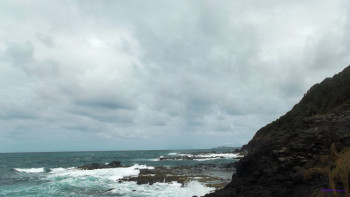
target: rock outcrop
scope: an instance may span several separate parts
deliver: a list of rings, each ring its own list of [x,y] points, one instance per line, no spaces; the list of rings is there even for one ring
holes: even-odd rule
[[[93,170],[97,169],[114,168],[120,167],[122,166],[120,161],[113,161],[107,164],[102,164],[94,163],[88,164],[81,166],[77,167],[78,169],[85,170]]]
[[[231,183],[224,188],[206,196],[243,196],[247,197],[252,196],[316,196],[321,194],[321,188],[329,188],[328,182],[328,178],[317,174],[308,179],[304,178],[305,171],[320,164],[320,158],[325,155],[329,154],[330,148],[333,142],[339,150],[350,146],[350,66],[332,78],[325,79],[322,83],[314,85],[304,96],[302,100],[289,112],[275,121],[267,125],[259,130],[248,144],[242,147],[241,151],[246,152],[245,157],[235,164],[236,172],[233,176]]]
[[[157,182],[164,183],[170,183],[174,181],[182,184],[183,186],[187,183],[191,181],[198,181],[205,185],[209,187],[214,187],[218,189],[222,188],[230,181],[230,177],[224,177],[216,175],[216,172],[222,173],[223,172],[230,172],[232,173],[235,169],[233,163],[221,164],[208,164],[202,163],[191,166],[183,166],[165,167],[159,166],[152,169],[140,169],[140,173],[136,176],[124,177],[117,182],[134,181],[138,184],[147,184],[152,185]]]

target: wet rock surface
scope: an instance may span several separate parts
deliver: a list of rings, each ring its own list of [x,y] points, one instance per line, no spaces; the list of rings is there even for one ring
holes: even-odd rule
[[[119,180],[120,182],[127,181],[134,181],[138,184],[149,184],[151,185],[157,182],[162,182],[169,183],[175,181],[184,185],[191,181],[198,181],[204,184],[209,187],[214,187],[220,189],[227,185],[231,181],[230,177],[226,177],[220,176],[221,171],[226,174],[232,174],[235,170],[233,163],[216,165],[214,164],[205,164],[201,163],[193,166],[188,166],[166,167],[156,167],[153,169],[140,169],[140,172],[138,176],[126,177]]]
[[[102,164],[94,163],[88,164],[81,166],[77,167],[78,169],[85,170],[93,170],[98,169],[113,168],[122,167],[121,162],[119,161],[113,161],[107,164]]]
[[[209,187],[213,187],[217,189],[221,189],[225,187],[231,180],[231,176],[235,171],[234,162],[230,162],[232,163],[220,164],[200,163],[195,165],[187,166],[164,167],[162,166],[154,167],[154,169],[139,169],[140,173],[136,176],[132,176],[126,177],[116,180],[119,184],[125,181],[133,181],[139,184],[147,184],[152,185],[157,182],[164,183],[170,183],[174,181],[182,184],[183,186],[187,183],[191,181],[197,181]],[[78,169],[83,170],[90,170],[112,168],[127,167],[131,167],[122,165],[120,161],[114,161],[107,164],[100,164],[96,163],[88,164],[81,166],[77,167]],[[115,188],[112,188],[107,191],[113,190]]]

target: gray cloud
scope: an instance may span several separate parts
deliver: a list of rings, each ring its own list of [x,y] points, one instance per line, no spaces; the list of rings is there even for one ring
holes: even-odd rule
[[[349,3],[344,0],[335,2],[323,1],[302,1],[284,2],[272,0],[263,2],[253,1],[178,1],[174,2],[144,1],[113,2],[99,1],[69,1],[49,2],[33,1],[29,4],[17,1],[4,1],[0,3],[0,16],[3,20],[0,26],[0,126],[1,151],[27,151],[26,146],[31,146],[33,150],[69,150],[199,148],[223,145],[241,145],[248,142],[256,130],[288,111],[302,96],[311,85],[342,70],[350,61],[349,51],[350,41]]]
[[[29,75],[32,75],[44,78],[47,77],[51,77],[55,76],[59,74],[58,65],[55,61],[49,58],[44,59],[40,61],[37,61],[34,57],[34,49],[33,45],[29,42],[26,42],[21,45],[19,44],[13,43],[7,44],[7,47],[5,51],[4,50],[3,60],[9,62],[14,66],[20,69]]]
[[[49,35],[45,35],[43,34],[37,33],[36,38],[37,36],[38,41],[39,40],[47,46],[50,47],[54,47],[54,42],[50,36]]]

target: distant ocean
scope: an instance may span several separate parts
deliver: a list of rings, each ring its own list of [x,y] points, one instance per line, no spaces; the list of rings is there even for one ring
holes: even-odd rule
[[[222,153],[228,150],[215,150],[220,157],[213,157],[212,153],[210,157],[191,160],[161,160],[160,158],[177,155],[186,155],[191,157],[191,153],[200,152],[209,152],[214,150],[208,149],[203,150],[187,150],[127,151],[79,152],[61,152],[39,153],[0,153],[0,196],[130,196],[141,197],[162,196],[166,197],[175,196],[183,197],[196,195],[200,196],[213,191],[215,188],[208,187],[201,183],[196,181],[192,181],[183,186],[179,183],[175,182],[169,183],[156,183],[152,185],[145,184],[139,185],[132,181],[117,182],[124,177],[137,176],[141,169],[147,168],[152,169],[153,167],[160,166],[172,167],[177,166],[191,166],[202,163],[205,164],[222,164],[231,163],[236,160],[232,158],[232,154],[228,154]],[[93,163],[100,163],[104,164],[112,161],[119,161],[123,164],[130,167],[89,170],[80,170],[75,167]],[[229,177],[233,174],[228,172],[227,176]]]

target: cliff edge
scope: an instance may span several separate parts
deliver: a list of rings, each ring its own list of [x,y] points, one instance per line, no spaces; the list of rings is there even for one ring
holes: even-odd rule
[[[306,179],[305,172],[321,164],[321,158],[330,154],[330,148],[333,143],[340,150],[346,147],[350,147],[350,65],[341,72],[331,78],[327,78],[319,84],[316,84],[309,89],[300,102],[293,107],[290,111],[276,120],[257,131],[254,137],[248,144],[243,146],[241,150],[247,153],[246,156],[236,163],[236,174],[233,175],[231,183],[223,189],[211,194],[206,194],[207,197],[220,196],[290,196],[296,197],[307,196],[328,195],[327,193],[322,193],[321,188],[330,188],[328,177],[316,174]],[[333,195],[330,191],[329,195]]]

